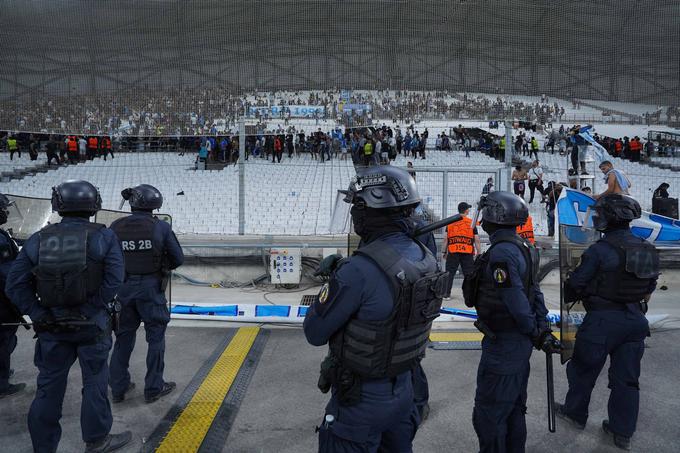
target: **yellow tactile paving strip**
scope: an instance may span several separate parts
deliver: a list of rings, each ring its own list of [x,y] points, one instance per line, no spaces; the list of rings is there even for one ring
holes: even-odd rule
[[[435,342],[460,342],[481,341],[484,335],[480,332],[436,332],[434,331],[430,333],[430,341]],[[552,333],[559,339],[560,337],[560,333],[561,332],[557,331]]]
[[[220,356],[190,401],[184,409],[158,447],[157,452],[193,452],[198,451],[220,407],[255,340],[260,329],[256,327],[244,327],[239,329],[227,347]]]

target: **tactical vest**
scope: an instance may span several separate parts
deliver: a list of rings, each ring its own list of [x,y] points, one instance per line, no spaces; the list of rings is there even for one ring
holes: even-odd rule
[[[132,215],[122,219],[113,224],[112,228],[120,240],[122,250],[124,254],[125,260],[126,273],[130,275],[142,275],[160,273],[162,265],[162,253],[163,249],[162,245],[154,242],[153,238],[156,225],[159,220],[151,216],[136,216]]]
[[[475,307],[479,319],[488,325],[490,329],[497,332],[510,330],[516,328],[516,323],[498,293],[493,281],[489,276],[487,270],[492,249],[500,243],[507,242],[514,244],[518,247],[524,256],[527,267],[523,280],[524,292],[531,306],[532,303],[532,290],[538,271],[539,262],[538,251],[526,241],[518,236],[500,240],[492,244],[490,248],[475,260],[474,270],[470,275],[465,277],[463,285],[463,292],[465,303],[468,307]]]
[[[469,217],[463,216],[464,218],[447,226],[447,248],[449,253],[453,253],[472,254],[474,251],[474,232],[471,225],[472,221]]]
[[[18,255],[18,247],[13,239],[8,232],[0,228],[0,235],[4,236],[6,240],[5,243],[0,245],[0,264],[6,263],[14,260]]]
[[[364,378],[376,378],[393,377],[413,368],[417,361],[424,356],[428,340],[432,322],[439,314],[443,296],[446,292],[448,273],[440,271],[436,259],[421,243],[417,242],[426,257],[423,261],[415,263],[405,259],[389,244],[379,239],[355,251],[355,255],[364,256],[375,262],[389,279],[393,290],[394,309],[387,319],[380,321],[367,321],[353,318],[338,332],[331,338],[330,345],[331,352],[341,363],[343,367]]]
[[[600,271],[593,283],[586,288],[586,294],[594,295],[615,303],[627,304],[639,302],[648,294],[651,283],[656,280],[659,274],[659,254],[654,246],[646,241],[638,238],[614,238],[606,237],[599,240],[612,246],[619,256],[619,264],[615,269],[608,271]]]
[[[88,248],[89,236],[106,226],[87,222],[75,224],[60,223],[47,226],[39,232],[40,243],[38,257],[38,266],[34,269],[40,305],[47,308],[68,307],[78,306],[86,303],[89,297],[93,296],[99,289],[102,283],[104,270],[102,262],[97,262],[88,257]]]

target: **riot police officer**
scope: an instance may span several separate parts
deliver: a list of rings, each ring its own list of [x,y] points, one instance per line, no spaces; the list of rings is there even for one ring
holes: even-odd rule
[[[420,417],[414,405],[411,370],[416,367],[425,350],[432,321],[438,315],[448,275],[440,270],[435,256],[423,245],[411,237],[415,227],[411,217],[413,209],[421,200],[413,180],[405,170],[387,166],[361,169],[347,191],[345,201],[352,204],[351,213],[355,231],[362,239],[362,246],[348,259],[340,261],[307,313],[304,323],[304,331],[309,344],[320,346],[329,343],[330,353],[323,363],[319,387],[324,393],[332,388],[332,396],[326,408],[323,424],[319,428],[319,452],[350,451],[410,451]]]
[[[9,380],[11,376],[10,357],[17,344],[16,332],[18,327],[14,325],[3,326],[2,323],[15,324],[23,320],[17,308],[12,304],[5,294],[5,282],[12,263],[18,255],[18,246],[8,232],[0,227],[0,398],[14,394],[24,389],[25,383],[10,384]],[[12,203],[4,194],[0,194],[0,225],[4,225],[7,221],[9,213],[8,208]]]
[[[531,245],[516,234],[516,227],[527,221],[528,207],[523,199],[508,192],[497,191],[491,193],[480,201],[483,229],[490,235],[491,247],[475,261],[474,271],[465,278],[463,289],[466,305],[476,307],[478,320],[475,324],[484,334],[481,357],[478,369],[473,421],[474,428],[478,436],[481,452],[524,451],[527,433],[525,419],[529,362],[533,346],[551,353],[557,344],[548,327],[546,319],[547,312],[541,291],[535,278],[538,261],[537,253]]]
[[[111,317],[107,309],[123,280],[124,266],[122,251],[114,233],[103,225],[88,222],[101,207],[101,198],[96,188],[87,181],[69,180],[52,189],[52,207],[62,218],[62,222],[46,226],[26,241],[7,278],[7,295],[20,310],[31,317],[37,337],[34,361],[39,370],[36,395],[28,415],[28,425],[34,450],[38,452],[55,452],[61,436],[60,418],[69,370],[77,358],[80,363],[83,383],[81,414],[82,437],[86,444],[86,451],[107,452],[121,447],[131,440],[131,432],[111,435],[112,417],[107,388],[109,374],[108,357],[111,346]]]
[[[122,191],[123,199],[128,201],[132,211],[131,215],[113,222],[111,228],[119,238],[125,258],[125,282],[118,294],[122,306],[120,326],[118,330],[111,360],[111,379],[112,399],[114,403],[122,402],[128,392],[135,387],[128,370],[130,357],[135,345],[137,330],[143,320],[148,346],[146,361],[147,368],[144,391],[145,403],[151,403],[171,392],[177,385],[173,382],[166,382],[163,377],[166,327],[170,319],[165,292],[171,270],[180,266],[184,259],[183,252],[169,224],[153,216],[152,211],[161,207],[163,202],[162,194],[152,185],[143,184]]]
[[[572,302],[582,299],[587,313],[578,329],[573,356],[566,367],[569,388],[564,405],[556,404],[556,413],[581,429],[585,429],[591,393],[609,354],[610,357],[609,380],[610,395],[608,405],[609,419],[602,422],[602,429],[613,438],[614,445],[625,450],[630,449],[630,440],[636,428],[639,405],[639,385],[640,365],[644,350],[644,338],[650,334],[645,314],[647,302],[655,288],[659,270],[659,256],[653,245],[633,235],[628,227],[631,221],[641,216],[641,208],[637,201],[627,195],[611,194],[600,198],[594,206],[593,224],[596,229],[604,233],[604,237],[585,251],[578,266],[565,283],[565,301]]]

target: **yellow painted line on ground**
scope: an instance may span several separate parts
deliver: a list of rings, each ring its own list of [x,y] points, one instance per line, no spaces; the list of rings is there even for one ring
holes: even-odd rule
[[[479,341],[483,338],[483,334],[479,332],[430,332],[430,341],[435,342],[460,342]]]
[[[435,342],[460,342],[481,341],[484,335],[480,332],[438,332],[432,331],[430,334],[430,341]],[[559,339],[560,337],[560,333],[561,332],[557,331],[552,333]]]
[[[157,452],[193,452],[198,451],[218,411],[246,357],[249,352],[260,329],[256,327],[244,327],[239,329],[218,359],[190,401],[184,409],[158,447]]]

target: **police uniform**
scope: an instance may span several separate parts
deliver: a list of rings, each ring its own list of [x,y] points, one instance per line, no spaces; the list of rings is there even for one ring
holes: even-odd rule
[[[490,235],[491,246],[484,254],[476,259],[474,272],[466,277],[463,288],[467,306],[475,306],[479,319],[475,325],[485,334],[482,343],[482,352],[477,375],[477,385],[473,415],[473,425],[478,438],[481,452],[524,451],[527,433],[525,419],[528,381],[532,349],[542,332],[548,332],[544,299],[535,277],[538,258],[534,249],[515,233],[515,226],[526,220],[527,210],[525,201],[508,192],[493,192],[483,202],[495,203],[501,210],[499,216],[490,215],[489,219],[507,222],[492,230],[488,225],[486,210],[482,226]],[[514,210],[509,211],[508,204]]]
[[[636,238],[627,227],[606,232],[604,238],[588,248],[581,257],[581,262],[564,285],[567,298],[571,300],[583,299],[587,313],[578,330],[573,355],[567,366],[567,375],[569,386],[564,405],[558,408],[560,412],[581,425],[586,424],[591,393],[608,356],[611,361],[608,375],[610,392],[608,407],[610,431],[628,439],[635,433],[639,404],[639,385],[640,365],[644,350],[644,338],[649,335],[649,329],[641,301],[655,290],[658,271],[658,256],[652,245],[637,237]],[[626,270],[627,257],[644,256],[652,265],[644,279]]]
[[[145,381],[144,395],[147,400],[152,399],[162,392],[166,383],[163,378],[165,345],[165,331],[170,318],[165,295],[162,285],[163,273],[182,265],[184,258],[182,250],[169,224],[152,216],[151,212],[137,211],[131,215],[112,223],[111,228],[120,239],[125,259],[126,274],[125,281],[118,294],[122,307],[120,323],[111,360],[111,375],[110,384],[114,401],[122,398],[130,386],[129,360],[135,345],[137,330],[143,320],[148,346],[146,362],[147,370]]]
[[[422,423],[427,418],[429,413],[429,384],[422,364],[419,361],[417,365],[412,371],[412,383],[414,395],[414,401]],[[436,257],[439,255],[433,231],[425,234],[417,236],[416,239],[420,242]],[[416,228],[421,228],[427,224],[422,207],[416,208],[415,225]]]
[[[11,266],[18,254],[18,248],[16,244],[9,234],[0,228],[0,323],[16,323],[21,320],[17,315],[16,310],[5,294],[5,282]],[[16,346],[17,342],[16,332],[18,326],[0,326],[0,396],[9,391],[10,391],[10,357]]]
[[[404,170],[391,167],[360,169],[344,200],[353,203],[352,218],[356,232],[362,237],[363,244],[352,257],[342,260],[307,312],[303,326],[308,343],[317,346],[329,344],[329,355],[324,361],[319,386],[323,392],[332,391],[323,422],[319,429],[319,452],[409,452],[420,420],[414,401],[412,372],[424,354],[432,321],[438,315],[447,277],[439,268],[435,257],[425,246],[411,238],[413,223],[405,218],[388,217],[381,208],[398,208],[412,206],[420,202],[413,180]]]
[[[34,361],[39,370],[36,395],[28,415],[28,424],[34,451],[55,452],[61,436],[60,418],[69,370],[77,358],[80,362],[83,384],[81,414],[82,439],[88,443],[95,443],[108,437],[112,422],[111,408],[108,398],[108,357],[111,346],[111,323],[107,305],[114,297],[123,280],[124,272],[123,256],[115,234],[105,226],[90,223],[86,217],[64,217],[60,223],[47,226],[27,240],[9,273],[6,291],[13,303],[36,324],[37,338]],[[51,321],[74,318],[90,321],[93,325],[61,330],[49,328]]]

